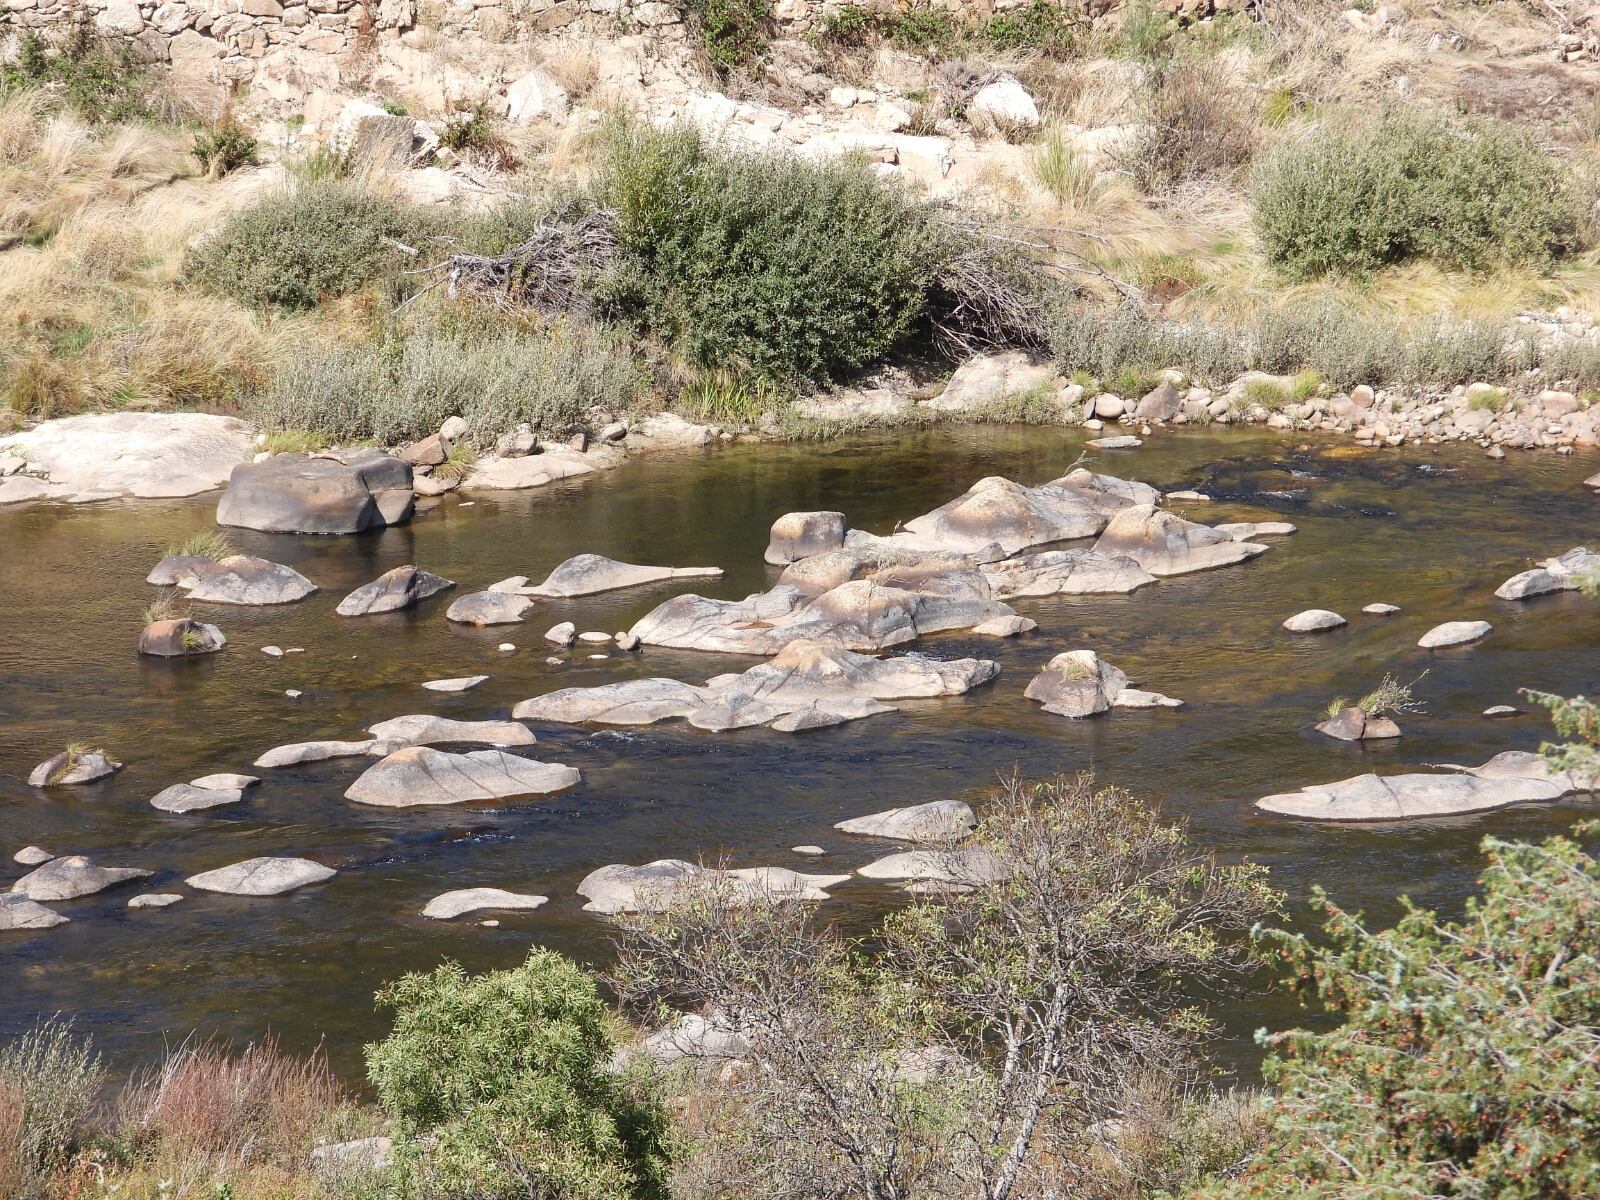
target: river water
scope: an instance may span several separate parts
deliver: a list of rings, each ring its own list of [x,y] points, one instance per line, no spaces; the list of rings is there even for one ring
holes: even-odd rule
[[[1218,501],[1174,507],[1199,520],[1290,519],[1301,531],[1247,564],[1159,582],[1131,595],[1016,601],[1041,630],[1012,642],[945,634],[917,647],[939,656],[991,656],[1003,665],[999,681],[962,698],[902,703],[900,713],[796,737],[759,729],[710,735],[675,722],[626,732],[541,727],[535,756],[580,767],[583,784],[554,798],[409,812],[352,805],[341,793],[370,760],[342,760],[271,772],[242,804],[184,817],[156,812],[147,802],[160,788],[216,771],[242,771],[265,748],[294,740],[351,737],[378,720],[416,711],[485,719],[546,690],[653,674],[700,681],[754,660],[660,649],[589,662],[586,647],[550,666],[540,633],[558,621],[616,631],[692,581],[535,606],[524,625],[475,630],[444,621],[449,594],[410,612],[347,620],[332,611],[347,590],[411,561],[474,590],[513,573],[535,578],[582,550],[634,562],[724,567],[704,593],[734,598],[768,586],[777,572],[760,561],[770,522],[782,512],[833,507],[880,534],[994,473],[1032,484],[1060,475],[1080,454],[1081,433],[1033,428],[980,427],[857,437],[818,445],[751,445],[659,456],[537,491],[444,498],[404,527],[347,539],[233,532],[238,549],[293,565],[323,589],[306,602],[272,609],[195,606],[230,638],[224,653],[187,663],[140,659],[134,652],[150,567],[170,545],[211,526],[216,498],[0,510],[0,887],[21,873],[9,856],[27,843],[157,872],[148,889],[184,891],[183,876],[255,855],[293,852],[339,868],[331,882],[274,900],[195,895],[169,910],[127,911],[128,888],[55,906],[73,920],[49,932],[0,934],[0,1040],[55,1012],[71,1013],[123,1070],[195,1029],[245,1042],[271,1029],[294,1051],[324,1043],[337,1069],[358,1076],[360,1044],[384,1032],[370,999],[383,980],[454,957],[474,970],[514,965],[532,942],[603,963],[608,926],[582,910],[573,886],[599,864],[729,854],[737,865],[806,865],[789,847],[816,842],[831,851],[814,869],[843,872],[895,847],[832,832],[841,818],[941,797],[981,798],[999,772],[1094,772],[1190,820],[1194,839],[1228,857],[1256,857],[1299,905],[1315,882],[1380,923],[1396,915],[1400,894],[1455,911],[1474,882],[1483,835],[1535,837],[1561,831],[1593,807],[1580,801],[1399,826],[1327,827],[1254,813],[1259,795],[1405,764],[1477,763],[1504,749],[1535,749],[1549,728],[1541,714],[1491,722],[1479,714],[1528,686],[1570,694],[1595,692],[1600,608],[1574,593],[1512,605],[1491,595],[1504,577],[1588,539],[1597,502],[1579,482],[1597,468],[1591,456],[1515,455],[1499,462],[1460,446],[1370,452],[1295,435],[1193,429],[1099,456],[1094,468],[1170,488],[1201,487]],[[1147,688],[1185,699],[1182,710],[1120,711],[1079,723],[1043,713],[1021,693],[1038,666],[1068,648],[1093,648]],[[1330,697],[1363,695],[1388,671],[1407,681],[1427,670],[1416,690],[1428,707],[1393,745],[1345,746],[1311,731]],[[498,915],[499,927],[421,919],[422,904],[445,889],[482,885],[549,895],[543,910]],[[103,746],[127,768],[96,785],[35,792],[24,783],[29,770],[72,739]],[[1249,1065],[1251,1030],[1302,1018],[1289,1001],[1261,993],[1227,1007],[1228,1058]],[[1488,618],[1495,632],[1473,647],[1428,653],[1415,640],[1439,620]],[[828,910],[861,927],[897,893],[860,879],[838,887]],[[1290,636],[1278,623],[1305,607],[1332,607],[1352,622],[1321,636]],[[481,673],[490,681],[456,697],[422,690],[422,680]],[[1374,600],[1403,606],[1388,619],[1359,615]],[[307,651],[276,660],[258,652],[269,642]]]

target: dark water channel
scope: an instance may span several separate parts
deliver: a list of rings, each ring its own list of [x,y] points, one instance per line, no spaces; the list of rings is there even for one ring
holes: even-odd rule
[[[675,722],[627,732],[540,727],[536,756],[580,767],[584,783],[550,800],[403,812],[352,805],[341,794],[368,759],[272,771],[244,804],[188,816],[157,813],[147,802],[160,788],[214,771],[241,771],[265,747],[305,738],[346,737],[395,714],[503,717],[515,701],[560,687],[655,673],[699,681],[752,660],[659,650],[589,662],[586,648],[548,666],[541,631],[566,618],[582,629],[622,629],[680,585],[539,604],[522,626],[474,630],[447,624],[441,599],[412,612],[346,621],[332,611],[348,589],[409,561],[476,588],[515,573],[535,578],[580,550],[638,562],[725,567],[711,594],[737,597],[770,584],[761,556],[770,520],[787,510],[837,508],[875,532],[944,502],[987,473],[1034,483],[1059,475],[1079,453],[1078,433],[991,427],[865,437],[817,446],[752,446],[657,457],[536,492],[444,499],[406,527],[344,540],[236,533],[239,549],[293,565],[324,589],[307,602],[270,610],[199,606],[231,639],[225,653],[192,663],[140,660],[132,649],[151,590],[142,579],[164,548],[210,526],[216,499],[0,510],[0,887],[21,873],[9,856],[26,843],[157,871],[152,890],[182,890],[183,876],[255,855],[294,852],[339,868],[333,881],[277,900],[195,895],[169,910],[127,911],[125,888],[57,906],[73,920],[49,932],[0,934],[0,1039],[55,1011],[73,1013],[120,1068],[195,1029],[246,1041],[270,1028],[298,1051],[324,1040],[339,1070],[357,1073],[360,1044],[383,1030],[370,998],[381,981],[451,956],[476,969],[514,965],[534,941],[590,961],[604,960],[606,924],[582,911],[573,885],[598,864],[730,853],[738,865],[802,865],[788,847],[813,841],[830,849],[824,870],[854,868],[890,848],[832,832],[840,818],[939,797],[980,797],[999,771],[1094,771],[1190,819],[1196,839],[1228,856],[1254,855],[1297,900],[1315,883],[1383,922],[1401,894],[1454,909],[1473,882],[1485,833],[1535,837],[1564,829],[1590,807],[1576,802],[1401,826],[1336,828],[1256,815],[1250,802],[1264,793],[1410,763],[1478,762],[1503,749],[1536,748],[1548,727],[1540,715],[1490,722],[1478,714],[1527,685],[1572,694],[1596,691],[1600,609],[1576,593],[1511,605],[1491,595],[1507,575],[1589,539],[1597,502],[1579,482],[1597,468],[1591,456],[1515,455],[1498,463],[1457,447],[1361,453],[1343,445],[1236,431],[1190,431],[1101,456],[1095,467],[1166,487],[1201,486],[1224,500],[1179,509],[1202,520],[1291,519],[1301,531],[1244,565],[1160,582],[1131,596],[1017,601],[1042,629],[1014,642],[944,635],[919,647],[938,656],[993,656],[1004,668],[997,683],[961,699],[904,703],[901,713],[797,737],[763,730],[709,735]],[[1079,723],[1041,713],[1021,692],[1036,668],[1061,649],[1092,647],[1145,686],[1186,700],[1181,711],[1122,711]],[[1421,673],[1428,715],[1407,718],[1398,744],[1366,749],[1329,742],[1310,729],[1331,696],[1361,696],[1389,670],[1408,680]],[[499,928],[422,920],[419,909],[437,892],[477,884],[550,895],[539,912],[498,914]],[[31,767],[72,739],[104,745],[127,769],[98,785],[35,792],[24,783]],[[1298,1018],[1282,999],[1256,996],[1227,1012],[1233,1055],[1248,1063],[1250,1030]],[[1429,655],[1414,641],[1438,620],[1482,617],[1496,627],[1482,644]],[[864,879],[838,887],[831,909],[862,925],[895,894]],[[1285,634],[1278,622],[1313,605],[1349,615],[1350,627],[1321,637]],[[424,679],[480,673],[492,679],[459,697],[421,690]],[[1359,616],[1361,605],[1382,599],[1405,609],[1390,619]],[[258,652],[268,642],[307,650],[279,660]]]

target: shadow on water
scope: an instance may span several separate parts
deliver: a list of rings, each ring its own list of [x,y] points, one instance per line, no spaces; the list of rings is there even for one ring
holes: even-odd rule
[[[392,715],[505,716],[515,701],[553,689],[652,674],[699,680],[749,664],[738,657],[667,651],[547,664],[541,631],[569,618],[581,629],[621,630],[680,586],[537,604],[524,625],[473,631],[448,625],[439,599],[413,612],[345,621],[332,610],[348,589],[410,561],[475,588],[515,573],[536,577],[580,550],[633,561],[725,567],[708,593],[736,597],[769,585],[776,572],[760,561],[770,521],[787,510],[842,508],[855,526],[885,532],[991,473],[1039,483],[1073,463],[1082,438],[1066,431],[987,427],[868,436],[817,446],[749,446],[655,458],[536,492],[445,498],[405,527],[345,540],[235,533],[239,549],[294,565],[323,588],[308,602],[271,610],[200,606],[231,641],[224,654],[187,664],[141,660],[133,653],[149,568],[167,546],[210,526],[215,498],[0,511],[0,848],[32,844],[156,870],[153,888],[250,855],[295,852],[340,868],[332,882],[272,901],[196,895],[171,910],[128,912],[124,890],[60,905],[70,925],[0,940],[0,1038],[53,1011],[72,1012],[122,1067],[194,1028],[246,1040],[270,1028],[302,1051],[325,1039],[337,1068],[356,1075],[361,1043],[382,1032],[370,995],[384,979],[452,957],[475,969],[510,966],[536,941],[593,963],[605,961],[606,925],[582,912],[573,886],[595,865],[726,853],[739,863],[801,864],[788,847],[811,841],[829,849],[828,869],[858,867],[887,847],[833,833],[835,820],[948,795],[980,799],[999,772],[1093,771],[1189,820],[1195,839],[1227,857],[1255,856],[1301,904],[1314,882],[1381,923],[1396,916],[1400,894],[1453,911],[1473,884],[1485,833],[1533,838],[1566,829],[1585,806],[1554,805],[1401,826],[1339,829],[1257,815],[1250,801],[1268,792],[1409,763],[1479,762],[1502,749],[1535,749],[1548,727],[1536,716],[1492,723],[1478,714],[1528,685],[1569,694],[1595,691],[1597,608],[1576,594],[1508,605],[1491,594],[1505,576],[1588,539],[1596,502],[1578,482],[1596,467],[1587,459],[1519,455],[1498,463],[1461,447],[1383,451],[1237,431],[1188,431],[1101,456],[1094,468],[1173,488],[1201,486],[1218,501],[1179,507],[1198,520],[1289,519],[1301,530],[1247,565],[1161,582],[1129,597],[1070,597],[1017,603],[1042,629],[1014,642],[945,635],[920,647],[939,656],[988,655],[1003,664],[998,682],[966,698],[906,703],[900,714],[798,737],[757,730],[714,736],[678,723],[618,732],[541,727],[536,755],[580,767],[584,783],[550,800],[413,812],[362,808],[341,798],[365,759],[274,770],[244,804],[186,817],[155,812],[147,799],[164,786],[216,770],[241,770],[268,745],[349,735]],[[1146,686],[1187,700],[1181,711],[1121,712],[1083,723],[1047,716],[1021,696],[1028,678],[1055,652],[1091,646]],[[1331,697],[1364,693],[1387,672],[1411,678],[1429,711],[1407,719],[1399,743],[1369,750],[1330,742],[1309,729]],[[533,914],[496,914],[500,927],[423,921],[418,912],[432,894],[473,884],[541,891],[552,901]],[[30,767],[72,739],[103,744],[128,767],[102,784],[39,793],[24,784]],[[1229,1058],[1249,1067],[1252,1029],[1302,1019],[1284,998],[1262,994],[1228,1007]],[[895,894],[861,879],[840,887],[828,912],[862,932]],[[1429,655],[1415,639],[1438,620],[1482,617],[1496,626],[1483,644]],[[1349,627],[1314,638],[1283,633],[1281,619],[1313,605],[1346,613]],[[481,688],[453,697],[419,689],[425,678],[489,673]],[[1359,616],[1361,605],[1382,599],[1404,608],[1389,619]],[[268,642],[307,651],[275,660],[257,652]]]

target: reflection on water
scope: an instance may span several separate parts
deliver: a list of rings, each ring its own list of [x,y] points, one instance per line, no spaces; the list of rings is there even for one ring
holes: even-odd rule
[[[992,473],[1033,484],[1060,474],[1079,454],[1075,432],[992,427],[864,437],[818,446],[751,446],[659,457],[534,493],[444,499],[406,527],[340,540],[234,532],[239,549],[294,565],[324,590],[307,602],[270,610],[198,606],[231,640],[224,654],[183,664],[140,659],[133,653],[150,567],[168,545],[210,525],[215,499],[0,511],[0,844],[9,881],[11,852],[28,843],[157,871],[152,887],[255,854],[295,852],[340,868],[331,883],[272,901],[199,895],[170,910],[127,912],[125,890],[60,905],[73,922],[46,933],[0,935],[0,1038],[53,1011],[73,1012],[121,1067],[196,1027],[244,1040],[272,1028],[295,1050],[326,1040],[337,1068],[356,1073],[360,1043],[381,1031],[369,999],[382,980],[453,956],[473,969],[512,965],[533,940],[591,962],[605,959],[605,924],[581,912],[573,885],[597,864],[728,853],[740,864],[800,864],[787,848],[812,841],[829,848],[828,869],[856,867],[885,849],[828,828],[843,817],[938,797],[979,797],[999,771],[1094,771],[1190,819],[1196,839],[1228,856],[1255,855],[1298,900],[1315,881],[1380,922],[1395,916],[1399,894],[1452,909],[1472,884],[1484,833],[1534,837],[1564,829],[1585,806],[1570,803],[1399,827],[1339,829],[1254,815],[1249,802],[1263,793],[1401,764],[1481,761],[1501,749],[1535,749],[1547,728],[1537,716],[1491,723],[1477,714],[1528,685],[1570,694],[1595,691],[1596,606],[1576,594],[1511,605],[1492,598],[1495,585],[1530,562],[1586,542],[1596,502],[1578,482],[1596,467],[1587,459],[1519,455],[1499,463],[1459,447],[1370,452],[1260,433],[1190,431],[1101,456],[1095,467],[1166,487],[1199,486],[1222,499],[1179,509],[1206,521],[1288,518],[1302,531],[1246,565],[1158,583],[1133,595],[1016,602],[1042,629],[1010,643],[950,634],[923,643],[935,655],[996,657],[1001,679],[967,698],[905,703],[902,713],[798,737],[756,729],[718,736],[677,723],[624,731],[541,728],[538,755],[580,767],[584,784],[549,800],[407,812],[356,807],[341,796],[366,759],[274,771],[244,804],[187,817],[147,806],[160,788],[214,771],[239,770],[270,744],[347,735],[408,711],[483,718],[552,688],[655,673],[698,681],[751,660],[671,650],[548,666],[540,632],[567,618],[583,629],[620,630],[682,584],[536,605],[522,626],[472,630],[448,625],[442,597],[413,612],[346,620],[333,615],[339,597],[391,567],[412,561],[474,589],[514,573],[536,577],[580,550],[638,562],[725,567],[707,593],[733,597],[767,586],[775,571],[760,562],[769,522],[787,510],[842,508],[854,525],[883,533]],[[1121,711],[1084,723],[1048,716],[1021,696],[1028,678],[1055,652],[1092,647],[1144,685],[1186,700],[1182,711]],[[1430,713],[1406,719],[1399,743],[1367,748],[1334,743],[1309,731],[1331,696],[1363,694],[1387,671],[1413,678]],[[552,903],[533,914],[499,914],[500,928],[422,921],[419,909],[437,892],[477,884],[546,893]],[[103,784],[39,793],[24,786],[29,769],[72,739],[102,744],[128,767]],[[1298,1017],[1282,1000],[1257,996],[1227,1014],[1233,1053],[1248,1062],[1251,1029]],[[1428,655],[1414,641],[1437,620],[1482,617],[1496,629],[1481,645]],[[863,880],[840,886],[828,911],[861,927],[894,893]],[[1350,627],[1314,638],[1283,633],[1280,620],[1313,605],[1346,613]],[[424,692],[421,680],[484,672],[491,680],[459,697]],[[1405,610],[1392,618],[1360,617],[1360,606],[1381,599]],[[257,653],[268,642],[307,650],[279,660]]]

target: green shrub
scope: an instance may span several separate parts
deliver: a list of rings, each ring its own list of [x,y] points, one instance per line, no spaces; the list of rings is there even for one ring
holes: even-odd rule
[[[711,149],[690,129],[659,131],[621,123],[613,128],[594,190],[598,204],[614,213],[620,261],[598,306],[675,345],[689,362],[700,367],[742,366],[770,379],[821,380],[877,362],[906,339],[918,325],[946,246],[930,209],[896,185],[875,178],[864,161],[854,158],[825,162]]]
[[[1145,132],[1132,155],[1131,167],[1142,188],[1153,190],[1191,181],[1230,177],[1242,169],[1254,153],[1257,132],[1250,106],[1215,63],[1185,55],[1148,70],[1142,92]]]
[[[580,422],[592,405],[629,405],[642,395],[648,376],[623,339],[573,322],[530,330],[501,321],[497,325],[468,329],[425,328],[353,346],[331,343],[310,346],[287,362],[264,391],[246,402],[245,413],[264,430],[294,431],[296,438],[344,444],[370,439],[387,446],[429,435],[453,414],[463,416],[480,447],[525,422],[542,435],[556,434]]]
[[[1497,1200],[1573,1200],[1591,1196],[1600,1171],[1600,864],[1571,839],[1556,837],[1537,845],[1485,838],[1481,888],[1460,921],[1446,921],[1411,904],[1393,930],[1374,932],[1318,894],[1317,902],[1328,914],[1325,946],[1299,935],[1275,935],[1303,987],[1345,1021],[1328,1033],[1294,1030],[1264,1038],[1272,1050],[1263,1073],[1279,1092],[1271,1108],[1275,1135],[1250,1172],[1224,1195],[1324,1200],[1352,1197],[1493,1197]]]
[[[231,216],[219,230],[192,251],[186,264],[187,277],[205,289],[253,307],[310,308],[327,298],[343,295],[378,277],[398,255],[390,239],[404,242],[417,236],[423,218],[402,204],[348,182],[325,181],[273,193]]]
[[[822,40],[841,46],[860,47],[880,39],[903,49],[926,54],[952,55],[979,48],[997,53],[1031,52],[1054,58],[1066,57],[1078,48],[1086,22],[1069,7],[1046,0],[1030,0],[1024,5],[972,23],[962,23],[943,9],[913,5],[905,10],[877,11],[859,4],[847,4],[824,15],[819,27]]]
[[[771,25],[770,4],[763,0],[679,0],[680,10],[697,34],[707,57],[718,76],[754,65],[766,54]]]
[[[1256,228],[1267,257],[1291,277],[1302,278],[1328,273],[1365,273],[1386,265],[1419,257],[1449,267],[1480,271],[1499,266],[1541,266],[1579,247],[1583,230],[1582,206],[1564,169],[1523,132],[1487,119],[1454,118],[1402,110],[1370,123],[1330,125],[1279,149],[1262,163],[1252,188]]]
[[[500,133],[486,103],[480,101],[467,111],[448,117],[440,131],[440,141],[443,146],[458,153],[475,156],[484,160],[495,169],[505,169],[512,165],[515,157],[510,145]]]
[[[472,977],[452,962],[431,973],[408,975],[379,992],[378,1004],[395,1012],[395,1029],[385,1041],[367,1047],[368,1074],[379,1099],[401,1122],[395,1166],[399,1194],[498,1200],[558,1196],[565,1200],[666,1200],[665,1172],[671,1156],[666,1118],[653,1098],[607,1068],[615,1049],[610,1016],[591,978],[557,953],[535,948],[521,967]]]
[[[213,128],[196,134],[191,152],[209,178],[218,178],[257,161],[258,140],[232,118],[225,118]]]
[[[63,1166],[84,1133],[84,1125],[105,1079],[100,1060],[86,1040],[76,1037],[69,1022],[50,1019],[0,1049],[0,1114],[7,1118],[0,1122],[0,1181],[9,1185],[6,1194],[27,1200],[43,1195],[49,1174]],[[69,762],[75,747],[68,746]]]
[[[51,45],[32,30],[21,37],[15,58],[0,66],[0,93],[12,86],[46,86],[89,123],[115,123],[137,121],[152,118],[155,98],[147,67],[138,61],[128,43],[102,38],[86,15],[70,23],[58,45]]]

